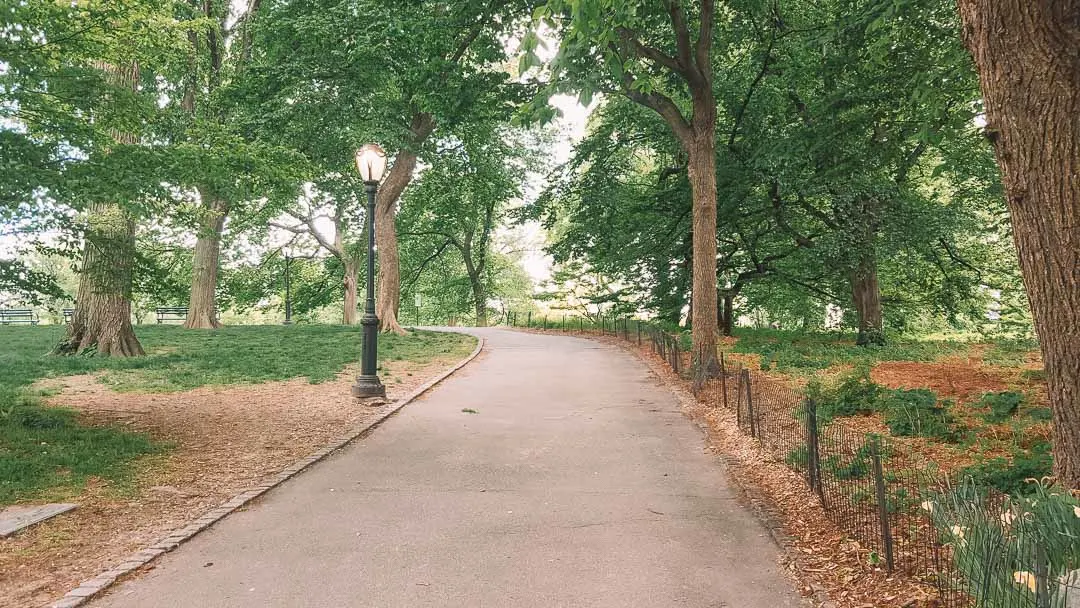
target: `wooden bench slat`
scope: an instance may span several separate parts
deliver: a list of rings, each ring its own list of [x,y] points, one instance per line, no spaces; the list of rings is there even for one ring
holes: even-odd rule
[[[157,323],[160,324],[166,321],[185,321],[188,313],[188,307],[157,307],[155,310],[157,318]]]
[[[25,324],[36,325],[40,322],[32,309],[0,309],[0,324],[6,325],[15,324]]]

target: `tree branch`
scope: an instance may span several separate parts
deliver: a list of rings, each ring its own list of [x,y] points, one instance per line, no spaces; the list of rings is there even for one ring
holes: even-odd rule
[[[691,54],[692,52],[689,31],[685,19],[685,15],[683,9],[679,0],[666,0],[667,7],[671,23],[676,37],[678,56],[678,62],[684,69],[688,70],[693,67]]]
[[[446,240],[434,253],[426,258],[421,264],[414,276],[404,288],[403,291],[409,291],[419,279],[428,264],[439,257],[451,243],[451,240]]]
[[[735,115],[730,135],[727,143],[728,148],[732,148],[746,111],[753,95],[756,89],[763,80],[768,71],[772,53],[777,37],[777,31],[774,26],[771,33],[768,45],[765,52],[765,56],[761,66],[753,81],[752,81],[742,102]]]
[[[782,198],[779,193],[779,184],[775,179],[770,186],[769,196],[772,202],[773,214],[778,226],[785,232],[793,237],[798,246],[806,248],[811,248],[815,245],[809,238],[801,234],[790,225],[784,217],[782,212],[783,204]]]
[[[685,67],[681,65],[679,61],[656,48],[643,44],[634,32],[624,27],[619,27],[617,31],[623,44],[629,47],[629,49],[636,56],[640,58],[648,59],[659,65],[667,68],[674,72],[681,74],[685,73]]]
[[[708,82],[710,81],[712,72],[711,51],[713,39],[713,29],[715,17],[715,0],[701,0],[701,10],[698,39],[695,46],[695,56],[698,69]]]
[[[631,100],[656,112],[662,117],[672,130],[675,136],[682,142],[689,141],[692,135],[692,131],[690,126],[675,103],[665,95],[653,92],[649,93],[644,93],[634,88],[635,80],[629,72],[625,72],[623,79],[623,92]]]

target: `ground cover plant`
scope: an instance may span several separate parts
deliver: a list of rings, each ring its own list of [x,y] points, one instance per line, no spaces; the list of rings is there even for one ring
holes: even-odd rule
[[[47,354],[64,330],[60,327],[0,327],[0,500],[0,505],[33,499],[59,499],[78,491],[91,477],[107,480],[120,490],[130,480],[136,458],[168,449],[168,444],[115,426],[85,425],[74,410],[42,406],[41,400],[50,390],[33,386],[36,381],[63,376],[96,374],[99,381],[118,391],[156,393],[182,391],[204,386],[221,386],[305,378],[313,384],[331,380],[359,359],[360,327],[299,325],[295,326],[239,326],[210,331],[188,331],[174,326],[138,326],[138,334],[148,354],[141,358],[59,357]],[[435,358],[463,356],[476,344],[474,338],[459,334],[418,331],[405,336],[391,335],[380,339],[380,360],[425,363]]]
[[[890,437],[892,441],[932,460],[943,472],[971,478],[977,486],[1015,495],[1033,492],[1033,482],[1050,474],[1053,464],[1049,441],[1050,411],[1046,406],[1043,370],[1032,367],[1035,345],[1024,340],[970,341],[955,339],[894,338],[887,346],[856,347],[854,335],[739,328],[725,346],[726,358],[765,370],[773,377],[805,389],[807,396],[815,400],[820,424],[839,423]],[[858,457],[847,461],[823,462],[829,472],[840,479],[863,472]],[[804,452],[788,456],[793,463],[806,462]]]

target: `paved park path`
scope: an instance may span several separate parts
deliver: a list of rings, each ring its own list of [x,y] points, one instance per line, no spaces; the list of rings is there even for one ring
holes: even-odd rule
[[[363,439],[264,496],[249,509],[234,514],[162,558],[152,572],[122,584],[92,606],[96,608],[147,607],[488,607],[492,608],[623,607],[773,608],[799,605],[798,597],[775,561],[779,550],[757,519],[740,504],[722,465],[704,450],[704,437],[680,412],[675,398],[630,353],[583,339],[488,329],[475,331],[489,340],[483,354],[473,363]]]

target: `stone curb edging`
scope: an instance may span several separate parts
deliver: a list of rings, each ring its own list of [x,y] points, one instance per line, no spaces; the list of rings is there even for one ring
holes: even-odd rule
[[[296,461],[281,471],[264,479],[252,488],[237,495],[207,512],[184,527],[174,530],[148,547],[129,555],[116,566],[80,583],[77,587],[52,604],[50,608],[74,608],[84,605],[107,589],[121,578],[152,562],[162,555],[171,551],[232,513],[340,449],[368,434],[403,408],[474,360],[481,352],[485,344],[483,337],[473,335],[479,341],[473,352],[448,370],[417,388],[399,400],[383,406],[374,419],[357,426],[308,456]]]

